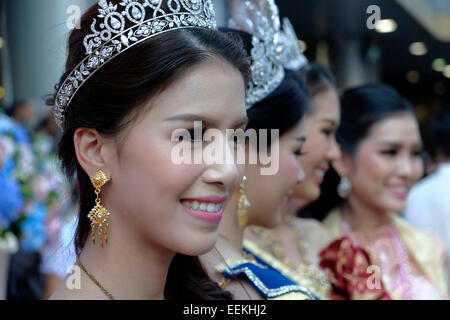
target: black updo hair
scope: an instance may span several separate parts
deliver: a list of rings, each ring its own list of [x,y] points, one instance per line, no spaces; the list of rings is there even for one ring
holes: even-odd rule
[[[316,62],[312,62],[303,68],[298,72],[298,76],[305,82],[308,89],[310,98],[314,97],[319,93],[330,88],[337,91],[337,86],[336,81],[334,76],[329,69],[325,66]]]
[[[350,155],[354,155],[360,142],[367,137],[372,126],[376,123],[396,115],[403,113],[409,113],[415,117],[413,106],[393,88],[383,84],[373,84],[359,87],[345,91],[341,100],[341,124],[337,132],[337,140],[345,152]]]
[[[251,108],[247,110],[247,114],[249,121],[246,129],[253,129],[257,131],[260,129],[278,129],[280,137],[287,132],[296,126],[307,112],[309,108],[308,90],[304,79],[299,79],[296,73],[285,69],[285,76],[282,82],[275,90],[262,100],[254,104]],[[252,35],[244,31],[227,28],[222,28],[219,30],[237,35],[241,38],[245,49],[250,57],[252,48]],[[268,147],[271,142],[268,138]]]
[[[346,90],[342,96],[341,101],[341,123],[337,133],[337,140],[344,152],[351,156],[355,155],[361,142],[368,136],[371,129],[375,124],[388,118],[406,113],[415,117],[414,109],[410,103],[404,98],[392,87],[382,84],[370,84]],[[332,165],[324,177],[319,198],[303,208],[299,210],[298,215],[305,218],[314,218],[320,221],[324,219],[328,214],[332,210],[343,203],[344,199],[340,198],[337,193],[337,187],[340,181],[340,177]]]

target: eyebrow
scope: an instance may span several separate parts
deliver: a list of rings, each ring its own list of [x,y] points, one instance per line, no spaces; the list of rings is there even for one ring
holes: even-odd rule
[[[199,121],[203,122],[206,126],[211,127],[212,127],[216,124],[215,120],[208,117],[203,116],[194,114],[183,114],[175,116],[166,119],[163,121],[177,121],[190,122]],[[249,120],[247,116],[245,116],[237,121],[232,125],[233,129],[241,126],[245,126],[248,124]]]
[[[382,147],[385,146],[393,147],[397,148],[401,148],[403,144],[392,141],[382,141],[377,144]],[[416,147],[423,148],[423,145],[420,143],[414,143],[414,145],[412,146]]]
[[[321,119],[322,122],[327,122],[334,126],[337,126],[337,122],[335,120],[329,119]]]

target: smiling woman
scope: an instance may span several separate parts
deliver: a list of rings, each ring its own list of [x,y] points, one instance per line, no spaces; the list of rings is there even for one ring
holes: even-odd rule
[[[177,129],[193,130],[194,120],[208,118],[225,135],[226,129],[246,121],[245,102],[245,90],[248,79],[248,64],[246,55],[239,42],[214,29],[213,11],[209,0],[185,3],[175,11],[170,5],[170,1],[161,1],[156,8],[146,2],[142,6],[136,2],[100,1],[83,16],[80,29],[72,32],[69,41],[69,55],[65,73],[50,104],[56,103],[55,114],[64,131],[59,147],[59,154],[64,168],[70,177],[76,175],[80,194],[78,226],[75,239],[78,264],[83,271],[81,275],[82,286],[81,290],[70,290],[62,283],[53,296],[54,299],[199,299],[230,298],[229,294],[209,279],[195,256],[209,251],[215,244],[218,224],[229,197],[237,188],[243,175],[243,168],[234,164],[204,163],[197,165],[177,165],[171,161],[171,151],[174,145],[170,135]],[[97,32],[93,26],[94,18],[102,19],[104,31]],[[194,150],[197,144],[193,141],[186,141]],[[180,119],[185,114],[193,115],[188,119]],[[105,63],[114,58],[114,63]],[[100,238],[104,243],[94,240]]]
[[[378,268],[378,280],[382,283],[390,298],[395,299],[447,299],[444,263],[445,259],[443,246],[435,236],[410,227],[399,215],[405,208],[407,194],[423,173],[423,163],[421,157],[422,143],[418,123],[411,105],[392,88],[384,85],[368,85],[345,91],[342,100],[342,122],[337,134],[342,153],[341,157],[332,163],[342,180],[337,187],[341,201],[332,203],[334,207],[324,221],[324,224],[335,240],[347,235],[354,245],[367,251],[370,263]],[[326,176],[324,183],[324,193],[332,194],[336,192],[336,188]],[[363,296],[371,293],[372,288],[368,286],[354,290]]]

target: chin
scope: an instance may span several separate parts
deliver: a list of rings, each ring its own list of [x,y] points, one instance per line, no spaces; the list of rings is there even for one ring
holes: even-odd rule
[[[193,256],[197,256],[205,254],[212,250],[217,240],[216,233],[207,236],[195,237],[197,238],[192,237],[186,241],[184,241],[182,246],[176,252],[186,255]]]
[[[317,184],[309,183],[309,184],[302,186],[302,184],[300,184],[297,190],[297,192],[295,192],[295,197],[301,201],[303,206],[305,206],[310,203],[316,200],[320,197],[320,188]]]
[[[402,200],[395,199],[391,199],[388,201],[386,201],[386,205],[384,206],[386,209],[386,211],[391,212],[400,213],[404,210],[406,206],[406,202]]]

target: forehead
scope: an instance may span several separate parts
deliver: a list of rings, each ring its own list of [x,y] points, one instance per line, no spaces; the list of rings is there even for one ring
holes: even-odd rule
[[[369,142],[379,143],[386,142],[390,142],[400,144],[420,144],[421,140],[420,133],[417,121],[412,114],[404,113],[389,117],[374,124],[370,129],[366,140]]]
[[[327,117],[325,118],[335,119],[340,117],[340,112],[339,108],[340,104],[338,96],[334,89],[330,88],[326,88],[328,89],[322,90],[315,95],[311,100],[311,106],[312,110],[311,117],[322,118]]]
[[[243,78],[239,71],[228,63],[220,61],[218,58],[200,63],[189,69],[173,82],[160,94],[152,98],[151,103],[150,113],[153,117],[164,118],[183,113],[200,113],[203,115],[215,118],[220,118],[234,112],[245,116],[245,106],[242,101],[245,101],[245,87]]]

